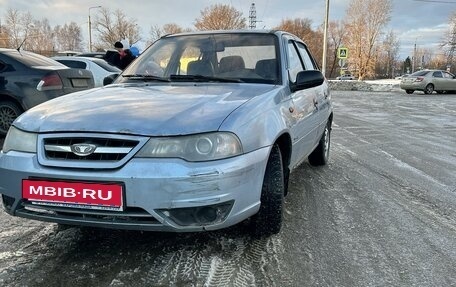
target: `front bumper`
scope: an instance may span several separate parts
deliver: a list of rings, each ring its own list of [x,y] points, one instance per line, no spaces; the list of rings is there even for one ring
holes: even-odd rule
[[[5,209],[11,215],[40,220],[65,224],[121,229],[186,232],[221,229],[239,223],[259,211],[262,183],[270,148],[263,148],[253,152],[229,159],[208,162],[192,163],[177,159],[155,159],[133,158],[120,168],[114,169],[85,169],[50,167],[41,166],[38,162],[36,154],[14,152],[0,153],[0,189]],[[22,198],[22,180],[31,178],[54,179],[72,181],[119,182],[125,186],[125,211],[107,211],[36,205]],[[186,212],[198,213],[202,210],[213,212],[219,209],[227,213],[221,220],[203,222],[190,219],[185,221]],[[180,214],[180,221],[176,214]]]

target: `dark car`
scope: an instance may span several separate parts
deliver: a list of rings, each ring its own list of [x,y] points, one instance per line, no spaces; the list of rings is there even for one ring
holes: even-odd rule
[[[0,48],[0,135],[6,134],[10,126],[15,119],[26,110],[50,99],[66,94],[94,87],[94,82],[92,72],[82,69],[72,69],[52,59],[31,52]]]

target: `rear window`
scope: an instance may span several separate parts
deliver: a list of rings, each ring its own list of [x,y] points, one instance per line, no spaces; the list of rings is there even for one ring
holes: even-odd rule
[[[87,66],[86,63],[80,61],[66,60],[56,60],[59,62],[69,67],[73,68],[82,69],[86,69]]]
[[[104,60],[95,58],[93,59],[91,59],[91,61],[101,67],[105,70],[110,71],[108,72],[119,73],[122,71],[116,67],[109,64]]]
[[[60,66],[65,67],[64,65],[54,60],[44,56],[37,54],[29,52],[23,51],[19,51],[21,52],[15,52],[9,53],[10,57],[27,66]]]
[[[410,76],[416,76],[414,77],[419,76],[424,76],[430,72],[428,71],[419,71],[414,73]]]

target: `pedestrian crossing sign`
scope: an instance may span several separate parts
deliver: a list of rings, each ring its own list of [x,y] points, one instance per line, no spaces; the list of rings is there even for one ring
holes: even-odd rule
[[[339,59],[347,59],[348,55],[348,48],[342,47],[340,48],[338,48],[337,55]]]

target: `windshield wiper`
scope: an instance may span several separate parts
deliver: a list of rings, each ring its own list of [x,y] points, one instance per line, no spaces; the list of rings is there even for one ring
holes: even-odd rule
[[[180,81],[188,81],[211,82],[219,82],[238,83],[242,83],[243,81],[239,79],[229,78],[224,78],[211,76],[195,75],[176,75],[172,74],[174,75],[170,75],[170,80],[173,81],[175,80]]]
[[[166,82],[170,82],[170,79],[156,76],[152,75],[136,74],[129,74],[127,75],[122,75],[122,77],[127,78],[134,80],[151,81],[157,81]]]

